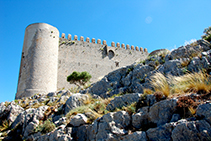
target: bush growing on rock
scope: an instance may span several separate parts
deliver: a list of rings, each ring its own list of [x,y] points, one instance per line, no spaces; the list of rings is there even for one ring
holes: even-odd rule
[[[83,86],[90,80],[92,76],[87,72],[85,71],[80,73],[80,72],[75,71],[67,77],[67,80],[69,83],[77,85],[78,87]]]

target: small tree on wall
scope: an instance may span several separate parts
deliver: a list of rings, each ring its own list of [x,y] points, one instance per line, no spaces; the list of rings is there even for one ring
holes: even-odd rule
[[[71,84],[74,84],[78,86],[79,87],[83,86],[90,80],[92,76],[87,72],[85,71],[80,73],[80,72],[75,71],[67,77],[67,81]]]

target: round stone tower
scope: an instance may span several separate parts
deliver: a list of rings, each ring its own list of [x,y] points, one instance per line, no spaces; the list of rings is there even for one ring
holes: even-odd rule
[[[48,24],[44,23],[36,23],[28,26],[25,30],[24,42],[23,46],[21,62],[20,70],[19,75],[18,86],[16,95],[16,99],[19,99],[23,97],[29,97],[37,93],[41,93],[52,92],[57,90],[57,81],[58,59],[58,49],[59,37],[59,33],[58,29]]]

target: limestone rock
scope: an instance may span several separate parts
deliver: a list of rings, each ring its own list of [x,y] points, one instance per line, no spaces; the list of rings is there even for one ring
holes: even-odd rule
[[[115,108],[121,108],[121,107],[129,105],[135,102],[138,102],[139,99],[141,94],[137,93],[133,93],[135,94],[126,94],[122,96],[115,97],[114,99],[109,102],[111,103],[107,105],[106,110],[111,111],[115,110]]]
[[[133,133],[122,137],[119,139],[122,141],[147,141],[146,133],[142,131],[137,131]]]
[[[149,108],[148,107],[144,107],[140,109],[139,108],[139,112],[135,114],[132,115],[132,123],[133,127],[135,127],[137,129],[144,128],[145,125],[146,127],[149,121],[148,120],[148,114]]]
[[[88,125],[83,125],[79,127],[78,127],[77,131],[76,136],[77,141],[86,141],[87,137],[87,131]]]
[[[177,100],[175,99],[171,99],[169,100],[164,100],[154,104],[154,105],[150,107],[149,114],[150,121],[157,124],[157,126],[163,125],[164,124],[170,121],[174,112],[176,109],[177,104]]]
[[[68,118],[64,117],[60,117],[62,118],[58,118],[60,119],[54,122],[56,126],[59,126],[63,124],[66,124],[66,119]]]
[[[210,67],[210,63],[204,55],[202,58],[196,57],[194,57],[188,66],[188,70],[191,72],[198,72],[200,70],[204,69],[208,69]]]
[[[156,128],[150,128],[150,129],[146,131],[147,136],[149,140],[158,141],[171,141],[171,133],[174,127],[175,126],[171,123],[168,123],[162,126],[160,126]]]
[[[78,114],[72,118],[69,124],[73,126],[76,126],[77,127],[86,123],[87,123],[88,119],[87,118],[84,114]]]
[[[162,65],[158,68],[158,71],[164,74],[169,75],[178,76],[183,74],[183,72],[181,68],[181,62],[178,60],[171,60],[167,62]]]
[[[10,122],[10,123],[14,122],[17,116],[22,112],[23,112],[24,109],[18,105],[16,105],[14,101],[12,102],[5,108],[4,113],[4,114],[7,113],[7,120],[11,121]]]
[[[24,131],[24,135],[23,133],[24,137],[25,138],[26,138],[32,133],[34,133],[35,129],[38,125],[36,123],[32,122],[30,122],[26,127]]]
[[[88,95],[77,93],[72,95],[71,95],[67,101],[66,100],[65,107],[65,114],[66,114],[71,110],[79,106],[81,106],[85,104],[82,102],[89,99]]]
[[[173,128],[172,134],[172,138],[174,141],[189,140],[209,140],[211,133],[211,127],[206,121],[202,120],[200,121],[193,121],[187,122],[189,121],[178,123],[174,129]]]
[[[196,111],[196,115],[200,117],[204,117],[206,121],[210,123],[211,125],[211,103],[209,103],[205,104],[199,105]]]
[[[127,131],[124,129],[129,126],[131,119],[129,115],[126,111],[118,111],[120,112],[109,113],[100,118],[96,120],[88,127],[87,132],[88,140],[118,140],[118,136],[119,137],[123,135],[127,134]]]

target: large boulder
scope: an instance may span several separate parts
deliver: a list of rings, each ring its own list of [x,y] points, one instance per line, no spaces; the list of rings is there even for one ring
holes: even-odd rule
[[[204,116],[204,119],[208,122],[209,122],[210,125],[211,123],[211,103],[205,103],[207,104],[203,104],[199,105],[196,111],[196,115],[203,118]]]
[[[172,117],[172,116],[176,110],[177,103],[177,99],[170,99],[168,100],[164,100],[157,103],[156,103],[150,107],[149,112],[149,118],[151,122],[157,124],[157,126],[163,125],[164,124],[170,122],[170,121]]]
[[[178,123],[174,129],[173,129],[172,133],[172,137],[173,141],[190,140],[201,140],[208,141],[210,139],[211,135],[211,128],[210,124],[205,121],[206,120],[194,121],[189,121],[183,120],[183,122],[178,122]]]
[[[160,126],[156,128],[150,128],[150,129],[146,131],[147,136],[150,141],[171,141],[171,133],[174,127],[174,124],[172,123],[168,123],[162,126]]]
[[[138,112],[137,113],[132,115],[132,123],[133,127],[137,128],[135,129],[140,129],[140,128],[142,129],[146,127],[148,125],[149,121],[148,115],[149,109],[148,105],[147,107],[144,107],[138,110],[140,111]]]

